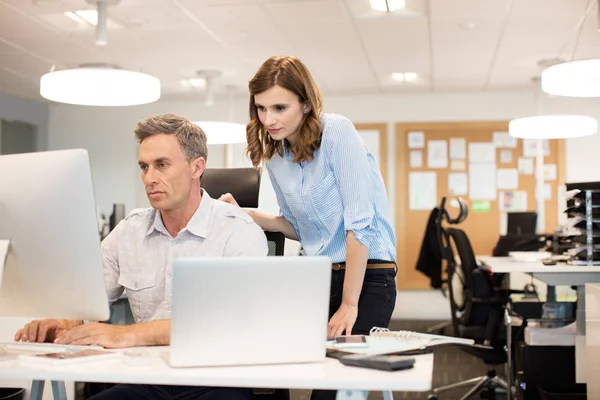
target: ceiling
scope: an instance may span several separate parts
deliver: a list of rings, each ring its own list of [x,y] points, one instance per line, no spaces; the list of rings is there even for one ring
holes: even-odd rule
[[[247,93],[247,82],[265,59],[273,55],[289,54],[299,56],[309,67],[325,95],[402,92],[489,91],[532,88],[531,78],[540,74],[539,61],[545,59],[576,59],[600,56],[600,38],[596,0],[407,0],[411,13],[387,15],[370,10],[369,0],[123,0],[108,9],[109,18],[119,26],[108,31],[108,44],[103,47],[94,45],[95,27],[68,19],[63,12],[95,7],[84,0],[0,0],[0,90],[29,98],[39,99],[39,78],[54,66],[58,69],[88,63],[111,63],[121,67],[150,73],[161,79],[164,97],[202,96],[202,90],[184,86],[180,80],[195,77],[198,70],[219,70],[217,85],[221,93],[230,85],[240,94]],[[420,77],[417,82],[401,84],[390,79],[393,72],[417,72]]]

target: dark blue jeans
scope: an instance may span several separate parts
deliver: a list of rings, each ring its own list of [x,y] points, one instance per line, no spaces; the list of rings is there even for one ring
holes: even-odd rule
[[[118,384],[90,398],[90,400],[143,400],[147,399],[154,400],[252,400],[252,389],[222,388],[212,388],[189,386],[146,385]]]
[[[392,313],[394,309],[396,300],[396,289],[395,278],[397,270],[395,264],[390,264],[390,269],[367,269],[358,303],[358,316],[352,330],[352,334],[359,334],[368,335],[372,327],[388,328]],[[345,274],[344,270],[332,271],[329,317],[331,318],[341,305],[342,299],[343,285]],[[311,395],[311,400],[335,400],[336,396],[336,390],[314,390]]]

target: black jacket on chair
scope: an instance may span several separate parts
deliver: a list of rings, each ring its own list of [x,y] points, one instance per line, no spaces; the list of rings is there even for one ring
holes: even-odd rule
[[[439,243],[438,233],[436,221],[439,214],[439,210],[437,207],[432,210],[428,220],[416,268],[419,271],[430,278],[430,286],[437,289],[442,287],[442,262],[441,251]]]

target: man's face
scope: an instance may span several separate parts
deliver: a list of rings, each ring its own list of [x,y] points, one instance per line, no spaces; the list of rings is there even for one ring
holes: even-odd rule
[[[142,178],[149,201],[153,208],[163,211],[171,211],[185,208],[190,197],[193,181],[199,179],[205,167],[205,161],[202,157],[188,162],[180,146],[178,138],[172,134],[159,134],[145,138],[140,145],[138,161],[142,174]]]

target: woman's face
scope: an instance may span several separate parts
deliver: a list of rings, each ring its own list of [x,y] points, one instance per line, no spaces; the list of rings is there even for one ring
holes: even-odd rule
[[[303,118],[304,114],[308,112],[308,107],[301,103],[297,95],[290,91],[277,85],[276,85],[267,90],[254,96],[255,105],[259,119],[273,140],[279,141],[286,139],[293,145],[299,140],[299,128]]]

